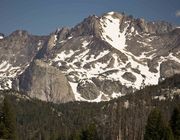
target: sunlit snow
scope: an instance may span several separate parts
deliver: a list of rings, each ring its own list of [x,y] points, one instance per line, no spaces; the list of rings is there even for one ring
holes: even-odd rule
[[[121,50],[126,47],[126,35],[125,37],[126,29],[127,29],[126,27],[122,33],[120,30],[120,20],[117,18],[113,18],[111,15],[112,13],[100,19],[101,23],[100,23],[102,27],[102,39],[107,42],[111,45],[118,50]]]

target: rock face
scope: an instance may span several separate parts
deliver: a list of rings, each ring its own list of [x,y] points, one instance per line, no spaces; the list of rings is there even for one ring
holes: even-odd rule
[[[41,48],[43,48],[46,43],[48,39],[48,37],[46,36],[36,36],[30,35],[27,31],[17,30],[8,36],[0,40],[0,90],[7,89],[11,89],[12,87],[12,80],[18,76],[20,74],[29,66],[30,62],[34,59]]]
[[[35,60],[31,65],[19,78],[19,90],[25,92],[27,92],[28,95],[33,98],[37,98],[46,101],[58,103],[62,103],[66,102],[73,101],[75,100],[74,95],[70,86],[64,74],[60,72],[57,68],[51,66],[39,60]]]
[[[56,67],[59,72],[54,70],[55,73],[63,73],[67,79],[66,82],[69,82],[73,92],[75,100],[84,101],[98,101],[109,100],[116,97],[131,93],[138,89],[140,89],[147,85],[155,85],[166,78],[175,74],[180,73],[180,29],[174,27],[169,23],[163,21],[159,22],[148,22],[143,19],[136,19],[122,13],[110,12],[98,17],[94,15],[84,19],[81,23],[70,29],[66,28],[59,29],[48,36],[43,37],[30,35],[25,31],[16,31],[0,41],[0,89],[5,89],[12,88],[12,80],[17,78],[21,74],[28,79],[23,82],[21,82],[19,87],[24,91],[33,91],[33,88],[39,89],[42,85],[42,91],[37,91],[33,93],[33,96],[44,100],[57,102],[54,97],[59,95],[59,89],[54,88],[54,92],[50,92],[52,87],[49,86],[49,82],[53,83],[56,78],[51,79],[52,75],[48,74],[42,83],[40,77],[36,74],[36,80],[32,79],[34,73],[26,71],[31,71],[40,67],[35,64],[28,65],[33,61],[37,62],[34,60],[38,59],[51,66]],[[65,89],[67,95],[63,94],[66,99],[59,100],[59,102],[71,101],[73,99]],[[40,82],[40,84],[35,85],[31,83],[33,80],[33,83]],[[14,87],[19,86],[16,82]],[[43,68],[42,67],[42,72],[46,73]],[[21,77],[19,80],[25,79]]]

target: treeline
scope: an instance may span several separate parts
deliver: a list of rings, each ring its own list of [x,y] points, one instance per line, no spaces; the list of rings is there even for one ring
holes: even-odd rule
[[[176,106],[173,110],[169,121],[167,121],[163,115],[163,114],[160,109],[156,108],[152,110],[149,114],[147,121],[147,123],[145,127],[144,140],[180,140],[180,106]],[[75,128],[72,132],[66,133],[58,133],[58,131],[52,133],[47,137],[45,130],[44,131],[40,130],[38,134],[31,138],[33,140],[85,140],[101,140],[102,138],[99,133],[98,135],[97,125],[99,124],[91,123],[89,124],[83,128],[79,129],[80,128]],[[1,108],[0,119],[0,139],[6,139],[15,140],[19,139],[17,135],[18,135],[17,130],[18,132],[16,121],[16,114],[13,106],[8,97],[4,97],[3,104]]]
[[[179,82],[180,77],[176,76],[175,79],[172,78],[156,86],[149,86],[132,94],[127,95],[117,99],[112,100],[108,102],[95,103],[79,102],[71,102],[64,104],[55,104],[32,99],[24,98],[24,96],[13,96],[13,93],[17,95],[17,91],[0,91],[0,95],[4,96],[5,100],[1,100],[2,96],[0,96],[0,122],[1,126],[0,133],[0,139],[36,140],[94,140],[92,139],[101,140],[143,140],[153,133],[159,137],[164,138],[160,140],[169,140],[173,139],[178,140],[179,130],[179,125],[178,121],[174,121],[174,127],[172,121],[177,119],[171,119],[174,118],[179,118],[172,112],[179,112],[174,109],[180,102],[180,93],[179,89],[180,81]],[[156,106],[161,111],[153,111]],[[153,122],[152,127],[148,127],[149,122]],[[7,120],[11,120],[10,126]],[[157,140],[154,137],[150,140]],[[5,115],[10,114],[12,115]],[[154,116],[156,117],[149,117]]]

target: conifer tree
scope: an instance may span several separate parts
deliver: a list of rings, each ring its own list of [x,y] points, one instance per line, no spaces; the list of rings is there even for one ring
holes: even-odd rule
[[[170,125],[172,129],[172,131],[174,135],[175,140],[180,140],[180,108],[176,107],[173,112],[170,122]]]
[[[82,131],[81,138],[81,140],[99,140],[99,139],[96,127],[94,123],[92,124],[91,124],[88,126],[86,130]]]
[[[163,133],[164,131],[163,138],[162,140],[174,140],[174,138],[171,127],[167,126],[166,128],[165,126]]]
[[[150,113],[148,117],[147,124],[145,130],[144,140],[162,140],[164,133],[163,135],[164,125],[161,113],[159,109],[153,109]]]

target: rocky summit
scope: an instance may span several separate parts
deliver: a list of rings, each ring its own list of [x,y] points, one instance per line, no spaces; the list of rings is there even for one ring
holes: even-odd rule
[[[148,85],[155,85],[166,78],[180,73],[180,28],[175,27],[168,23],[163,21],[153,22],[148,22],[141,18],[137,19],[122,13],[110,12],[98,17],[94,15],[87,18],[73,28],[61,28],[47,36],[38,36],[32,35],[25,31],[18,30],[6,37],[2,34],[0,34],[0,90],[13,89],[19,90],[31,97],[47,101],[59,103],[72,101],[76,100],[81,101],[97,102],[110,100],[131,93]]]

